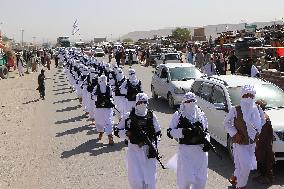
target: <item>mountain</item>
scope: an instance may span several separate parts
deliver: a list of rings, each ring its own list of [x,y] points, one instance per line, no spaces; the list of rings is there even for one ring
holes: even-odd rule
[[[130,38],[137,42],[138,39],[145,38],[152,38],[155,36],[153,35],[162,36],[167,36],[171,34],[174,28],[167,28],[163,29],[154,30],[146,31],[137,31],[131,32],[121,37],[121,39]],[[205,30],[205,34],[207,38],[207,40],[210,36],[210,34],[213,38],[213,39],[217,37],[218,36],[217,32],[218,33],[226,31],[226,26],[228,26],[228,30],[230,31],[234,31],[244,29],[244,23],[239,23],[241,24],[226,24],[210,25],[204,26]],[[257,28],[261,28],[265,26],[270,26],[274,24],[274,23],[279,24],[283,24],[283,22],[281,21],[277,21],[275,22],[257,22],[251,23],[249,24],[257,25]],[[188,28],[191,30],[192,36],[194,32],[194,28],[198,28],[196,27],[192,27],[186,26],[182,28]]]

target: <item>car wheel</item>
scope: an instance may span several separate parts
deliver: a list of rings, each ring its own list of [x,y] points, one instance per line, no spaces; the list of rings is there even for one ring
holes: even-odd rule
[[[152,94],[152,98],[156,100],[157,98],[158,100],[158,95],[156,93],[154,89],[154,87],[152,87],[151,90]]]
[[[174,99],[170,93],[169,93],[167,98],[169,107],[172,109],[174,108]]]
[[[229,135],[227,138],[227,147],[229,154],[231,160],[233,160],[233,144],[232,139]]]

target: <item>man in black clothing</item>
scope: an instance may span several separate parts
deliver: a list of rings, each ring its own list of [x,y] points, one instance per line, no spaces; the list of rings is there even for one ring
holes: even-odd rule
[[[43,101],[45,98],[45,77],[44,72],[45,72],[42,68],[41,72],[38,77],[38,86],[37,90],[39,90],[40,96],[42,99]]]
[[[229,55],[229,60],[228,61],[230,65],[230,68],[231,74],[235,74],[236,70],[236,65],[238,61],[238,59],[235,55],[234,51],[232,51],[230,57]]]

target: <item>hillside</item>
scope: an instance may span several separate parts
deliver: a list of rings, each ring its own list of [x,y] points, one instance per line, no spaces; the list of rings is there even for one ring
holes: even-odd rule
[[[137,40],[143,38],[151,38],[155,35],[161,36],[165,36],[170,35],[172,31],[175,28],[167,28],[163,29],[154,30],[146,31],[137,31],[131,32],[121,37],[121,39],[130,38],[136,41]],[[244,29],[244,24],[242,23],[240,24],[226,24],[210,25],[204,26],[205,30],[205,34],[207,37],[207,39],[210,35],[214,38],[217,37],[217,33],[220,32],[226,31],[226,26],[230,27],[228,29],[228,30],[233,31]],[[261,28],[267,25],[272,25],[275,23],[273,22],[255,22],[249,24],[253,24],[257,25],[258,28]],[[185,26],[185,27],[190,29],[193,35],[193,33],[194,27]],[[275,22],[278,24],[283,23],[280,21]]]

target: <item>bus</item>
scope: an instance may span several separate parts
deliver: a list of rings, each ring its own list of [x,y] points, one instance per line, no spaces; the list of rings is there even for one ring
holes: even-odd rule
[[[70,47],[70,43],[69,36],[61,36],[63,37],[58,37],[57,40],[57,46],[60,47]]]

